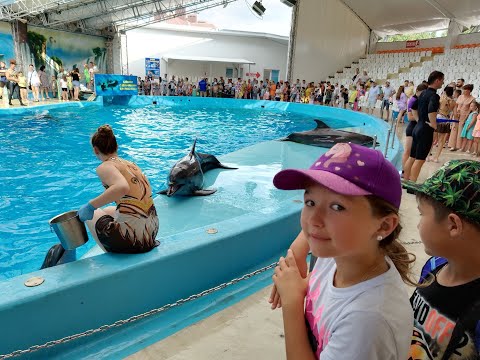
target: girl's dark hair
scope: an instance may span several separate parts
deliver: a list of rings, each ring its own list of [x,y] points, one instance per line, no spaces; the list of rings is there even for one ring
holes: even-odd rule
[[[449,86],[445,87],[444,91],[445,93],[448,97],[452,97],[454,92],[454,91],[453,87]]]
[[[45,67],[46,66],[42,65],[39,70],[42,71],[46,70],[45,69]]]
[[[93,147],[97,147],[100,152],[105,155],[111,154],[116,152],[118,148],[117,142],[114,134],[112,128],[108,125],[101,125],[97,130],[93,136],[92,135],[91,143]]]
[[[396,100],[400,100],[401,94],[404,93],[404,86],[399,86],[396,96]]]
[[[412,268],[416,258],[414,254],[408,252],[398,239],[400,233],[402,228],[400,224],[393,230],[392,233],[379,242],[380,247],[384,252],[392,261],[400,274],[403,281],[409,285],[416,286],[419,284],[413,279]],[[398,210],[394,206],[382,199],[373,195],[365,196],[369,202],[373,212],[374,216],[383,217],[392,214],[398,215]]]
[[[418,85],[416,89],[416,92],[420,92],[425,90],[429,87],[426,84],[422,83]]]
[[[474,87],[474,85],[472,84],[467,84],[463,86],[464,91],[465,90],[468,90],[473,91]]]
[[[478,112],[479,109],[480,111],[480,103],[474,100],[474,101],[471,102],[476,106]]]

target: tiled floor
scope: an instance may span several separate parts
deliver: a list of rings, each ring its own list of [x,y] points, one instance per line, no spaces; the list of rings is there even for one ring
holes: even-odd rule
[[[285,359],[282,317],[281,310],[270,310],[267,300],[270,289],[264,289],[229,308],[216,314],[157,343],[129,357],[129,360],[159,359],[178,360],[214,360],[227,359],[231,360],[242,359]],[[410,251],[416,255],[417,259],[415,270],[417,274],[427,258],[418,236],[417,229],[418,213],[414,196],[404,192],[401,208],[402,223],[403,229],[400,237]],[[418,181],[422,181],[436,170],[440,164],[430,162],[425,164]],[[453,153],[446,150],[441,157],[442,162],[450,159],[465,158],[469,156],[458,152]],[[402,139],[404,130],[402,125],[397,132]],[[410,294],[414,288],[408,288]]]

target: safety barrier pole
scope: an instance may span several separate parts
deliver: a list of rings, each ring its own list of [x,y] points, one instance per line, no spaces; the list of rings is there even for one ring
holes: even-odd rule
[[[384,155],[386,159],[387,156],[389,143],[391,131],[391,129],[389,129],[388,132],[386,141]]]
[[[392,134],[392,142],[391,147],[393,150],[394,146],[395,138],[396,134],[397,126],[398,123],[395,119],[395,122]]]

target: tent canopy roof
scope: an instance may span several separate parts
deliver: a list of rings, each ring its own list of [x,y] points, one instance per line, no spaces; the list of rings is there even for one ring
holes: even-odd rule
[[[381,36],[394,34],[411,33],[440,30],[448,28],[449,20],[454,20],[462,25],[467,26],[476,25],[480,24],[480,0],[464,0],[460,1],[442,0],[368,0],[340,0],[355,13],[359,18],[363,20],[368,27],[373,30]]]
[[[197,13],[206,9],[234,2],[239,0],[4,0],[0,0],[0,20],[9,21],[17,19],[36,25],[64,30],[85,32],[111,36],[113,32],[120,30],[125,31],[173,18],[181,14]],[[465,26],[480,25],[480,0],[463,0],[459,1],[441,0],[339,0],[349,8],[370,28],[381,36],[392,34],[432,31],[447,28],[450,20],[454,20]]]

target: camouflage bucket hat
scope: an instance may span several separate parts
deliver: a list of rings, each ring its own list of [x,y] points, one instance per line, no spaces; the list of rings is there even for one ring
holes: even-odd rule
[[[407,181],[403,181],[403,187],[414,192],[424,194],[428,196],[449,208],[456,213],[475,223],[480,224],[480,162],[472,160],[453,160],[448,162],[422,184],[418,184]]]

